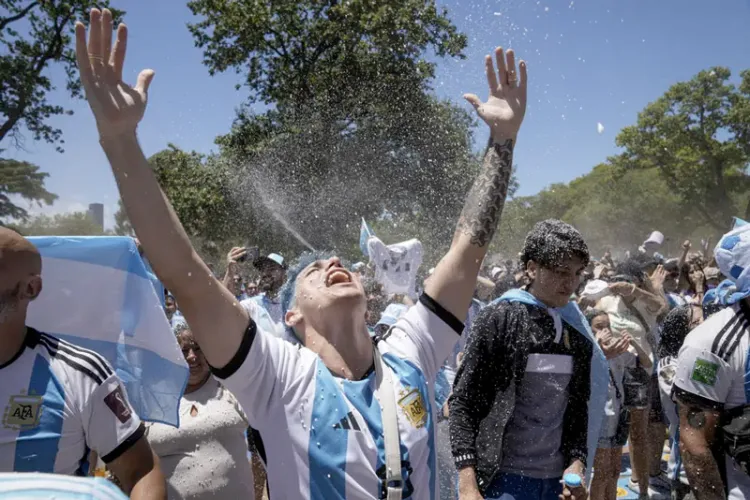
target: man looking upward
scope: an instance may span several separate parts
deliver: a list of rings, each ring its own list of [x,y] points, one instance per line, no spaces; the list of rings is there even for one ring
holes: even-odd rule
[[[489,127],[492,139],[479,174],[467,198],[449,252],[441,259],[420,301],[374,346],[365,323],[366,297],[360,279],[343,267],[336,256],[309,258],[288,271],[284,322],[303,346],[287,343],[258,328],[233,295],[216,279],[192,247],[186,233],[161,190],[137,140],[136,127],[143,116],[154,71],[144,70],[132,88],[121,81],[128,30],[121,24],[112,48],[112,13],[92,9],[88,45],[84,24],[76,25],[76,48],[82,83],[129,217],[159,278],[175,296],[214,373],[237,396],[251,424],[273,447],[266,446],[270,490],[275,498],[353,499],[359,498],[437,499],[437,484],[432,380],[458,339],[472,297],[479,269],[502,214],[512,163],[513,146],[525,112],[527,83],[525,63],[521,62],[518,80],[514,52],[496,49],[497,73],[489,55],[485,62],[490,95],[484,104],[476,95],[465,96]],[[395,422],[396,454],[384,452]],[[385,465],[400,457],[401,471]]]

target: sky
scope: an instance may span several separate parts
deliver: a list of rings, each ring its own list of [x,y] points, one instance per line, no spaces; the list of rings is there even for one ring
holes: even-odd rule
[[[617,151],[614,138],[620,129],[636,122],[638,112],[677,82],[687,80],[701,70],[721,65],[731,69],[735,83],[741,70],[750,68],[750,0],[481,0],[440,0],[459,30],[469,36],[465,59],[437,59],[437,72],[433,87],[436,94],[471,109],[461,96],[469,92],[486,97],[483,57],[496,46],[511,47],[529,64],[529,104],[515,152],[521,195],[533,194],[554,182],[566,182],[582,175]],[[130,34],[124,79],[133,84],[139,71],[147,66],[157,72],[150,91],[148,109],[137,133],[147,157],[172,143],[183,149],[208,153],[217,149],[213,138],[229,131],[237,107],[247,98],[247,89],[234,90],[242,77],[232,72],[211,77],[202,62],[202,52],[195,46],[186,25],[194,19],[184,1],[134,2],[112,0],[112,5],[125,10]],[[65,92],[62,68],[52,68],[47,73],[63,89],[51,93],[50,101],[63,104],[74,111],[74,115],[56,117],[50,122],[63,130],[65,153],[57,153],[52,145],[26,139],[23,150],[7,149],[3,156],[34,163],[50,174],[45,187],[60,197],[52,207],[31,207],[32,213],[54,213],[85,210],[89,203],[98,202],[105,204],[105,227],[112,227],[118,196],[112,174],[99,144],[94,121],[85,101],[71,101]],[[476,145],[484,144],[488,134],[484,125],[476,127]]]

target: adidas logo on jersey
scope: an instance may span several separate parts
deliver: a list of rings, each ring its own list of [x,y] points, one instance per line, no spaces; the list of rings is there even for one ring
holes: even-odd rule
[[[333,426],[334,429],[343,429],[347,430],[362,431],[357,421],[352,412],[349,412],[346,416]]]

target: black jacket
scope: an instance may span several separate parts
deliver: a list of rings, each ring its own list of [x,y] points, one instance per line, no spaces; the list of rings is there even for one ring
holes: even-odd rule
[[[569,399],[564,416],[561,449],[567,465],[577,458],[586,463],[587,452],[588,404],[590,389],[590,374],[593,346],[589,341],[566,325],[569,346],[554,343],[555,332],[554,321],[546,311],[538,307],[520,303],[499,302],[486,306],[473,323],[464,353],[463,362],[457,373],[452,396],[449,401],[452,451],[457,468],[474,465],[480,492],[484,493],[501,467],[504,431],[513,414],[515,406],[515,393],[524,376],[528,357],[531,353],[568,354],[573,355],[573,374],[568,387]]]

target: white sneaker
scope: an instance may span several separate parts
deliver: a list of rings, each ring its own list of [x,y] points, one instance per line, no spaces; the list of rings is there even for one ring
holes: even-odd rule
[[[640,488],[639,484],[634,481],[631,476],[628,481],[628,488],[635,493],[640,495]]]

